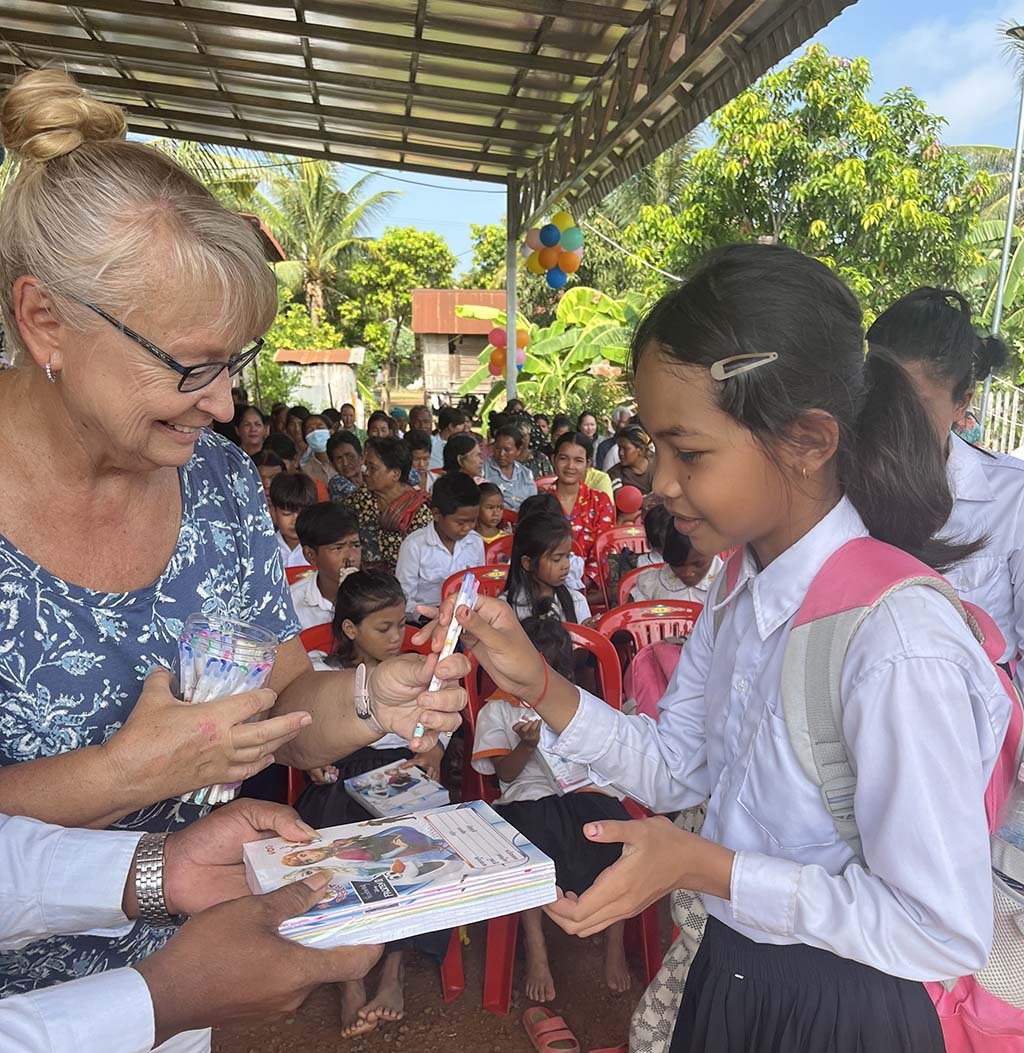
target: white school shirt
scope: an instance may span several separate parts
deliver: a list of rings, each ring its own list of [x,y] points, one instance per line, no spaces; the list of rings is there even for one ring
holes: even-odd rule
[[[994,454],[975,448],[957,436],[951,435],[946,475],[954,498],[953,510],[941,533],[942,538],[972,541],[987,535],[988,543],[973,556],[951,568],[945,575],[964,599],[984,609],[996,623],[1007,642],[1002,661],[1014,659],[1024,647],[1024,461],[1002,454]]]
[[[321,594],[317,583],[318,575],[315,569],[291,585],[289,589],[295,614],[303,630],[319,625],[331,622],[333,618],[334,605]]]
[[[571,595],[574,607],[574,624],[582,624],[591,617],[591,609],[584,593],[567,585]],[[520,621],[533,616],[533,611],[525,601],[510,605]],[[553,608],[557,613],[563,609],[555,596]],[[502,593],[501,598],[508,602],[508,593]],[[563,622],[569,620],[562,618]]]
[[[561,736],[542,732],[544,748],[589,765],[595,781],[606,780],[659,813],[685,809],[710,798],[703,836],[735,851],[730,901],[704,895],[707,912],[757,943],[813,945],[896,976],[922,981],[956,977],[979,969],[989,957],[993,913],[988,833],[983,796],[1007,727],[1011,705],[992,665],[949,602],[925,586],[909,587],[888,597],[864,622],[850,645],[841,680],[844,737],[858,773],[855,806],[868,870],[839,837],[817,787],[804,775],[789,740],[780,697],[781,665],[792,622],[815,574],[842,543],[867,534],[858,512],[845,498],[805,536],[760,572],[747,549],[735,590],[723,599],[724,575],[680,656],[679,665],[659,705],[659,720],[619,713],[581,690],[579,710]],[[713,640],[713,609],[725,609],[717,640]]]
[[[113,937],[127,933],[132,926],[121,910],[122,893],[141,834],[118,831],[71,830],[27,819],[0,815],[0,950],[14,950],[43,937],[56,934],[86,934]],[[120,968],[0,1000],[0,1048],[34,1053],[135,1053],[151,1049],[154,1039],[154,1012],[147,984],[134,968]]]
[[[294,550],[290,548],[279,531],[275,531],[275,535],[285,568],[307,566],[308,562],[303,552],[301,544],[297,544]]]
[[[450,553],[437,532],[435,524],[431,523],[407,535],[401,544],[396,565],[396,576],[406,597],[406,612],[411,617],[418,617],[417,605],[438,606],[441,600],[441,591],[445,580],[452,575],[468,568],[481,566],[485,564],[484,545],[481,535],[474,530],[455,543]]]
[[[636,578],[630,590],[630,600],[635,601],[676,600],[704,604],[723,564],[719,556],[714,556],[707,574],[697,585],[690,587],[685,585],[667,564],[650,568]]]

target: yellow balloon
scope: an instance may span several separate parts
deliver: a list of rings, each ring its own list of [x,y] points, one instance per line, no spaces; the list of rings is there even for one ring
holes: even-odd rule
[[[552,217],[551,222],[558,227],[561,232],[575,225],[571,215],[565,211],[559,211]]]
[[[544,273],[545,269],[540,262],[538,251],[533,251],[526,261],[526,266],[529,271],[534,274],[539,275]]]

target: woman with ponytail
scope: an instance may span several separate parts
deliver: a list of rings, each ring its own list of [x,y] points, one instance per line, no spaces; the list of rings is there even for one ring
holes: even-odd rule
[[[966,417],[978,384],[1006,362],[1009,351],[999,338],[979,336],[971,324],[971,310],[965,299],[953,290],[919,288],[889,307],[868,331],[870,365],[883,355],[895,358],[907,373],[931,420],[953,506],[939,534],[948,541],[982,540],[982,544],[943,571],[964,599],[983,608],[995,620],[1005,640],[1004,662],[1017,659],[1024,645],[1024,460],[971,446],[953,430]]]
[[[941,1024],[923,983],[968,974],[986,964],[992,938],[991,872],[984,795],[1009,719],[1009,700],[991,663],[953,606],[933,589],[913,584],[889,593],[865,615],[844,656],[841,685],[842,736],[857,777],[853,800],[862,846],[860,856],[839,833],[818,784],[805,774],[790,740],[782,699],[783,659],[797,613],[825,561],[851,541],[872,536],[939,568],[955,565],[979,551],[973,537],[936,540],[952,509],[941,449],[908,375],[888,353],[866,355],[859,306],[842,281],[823,264],[782,246],[735,245],[712,252],[685,284],[664,296],[641,322],[633,342],[638,410],[657,447],[654,488],[695,550],[706,555],[737,547],[735,575],[720,575],[659,707],[659,721],[614,710],[544,666],[505,605],[485,597],[474,611],[460,610],[464,642],[498,685],[532,707],[544,723],[543,749],[587,765],[593,776],[660,813],[653,819],[588,824],[589,839],[629,848],[583,896],[562,898],[546,909],[567,931],[588,937],[679,888],[701,893],[708,918],[703,940],[689,968],[670,1053],[855,1053],[941,1053]],[[706,803],[708,811],[699,837],[659,816]],[[438,634],[452,611],[443,609]]]

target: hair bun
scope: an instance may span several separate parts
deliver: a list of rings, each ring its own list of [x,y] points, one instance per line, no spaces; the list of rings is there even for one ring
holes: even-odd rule
[[[124,111],[119,107],[99,101],[81,88],[68,74],[56,69],[32,70],[17,78],[0,103],[0,140],[6,148],[23,159],[43,162],[69,153],[87,141],[105,141],[125,138],[126,124]]]
[[[1009,351],[1006,344],[999,338],[994,336],[990,336],[986,338],[979,338],[974,357],[975,363],[975,380],[983,380],[1003,366],[1009,358]]]

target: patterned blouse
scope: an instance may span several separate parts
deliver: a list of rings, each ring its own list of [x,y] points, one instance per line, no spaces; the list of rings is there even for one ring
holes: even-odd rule
[[[55,578],[0,535],[0,690],[0,765],[15,764],[104,742],[120,728],[141,692],[142,682],[155,663],[170,666],[177,652],[176,641],[186,617],[193,612],[219,613],[258,624],[285,640],[299,633],[286,588],[280,556],[257,472],[251,461],[238,447],[210,431],[203,431],[189,464],[179,470],[182,498],[182,519],[177,546],[157,582],[129,593],[102,593]],[[175,930],[138,924],[121,937],[55,936],[0,955],[0,996],[21,993],[139,961],[163,945]],[[132,830],[168,831],[199,817],[209,809],[175,800],[158,801],[114,824]]]
[[[576,503],[569,518],[574,541],[578,543],[584,560],[584,579],[599,582],[598,566],[594,553],[594,543],[598,535],[615,525],[615,512],[610,498],[602,492],[590,488],[581,481]],[[546,489],[557,494],[555,483]]]
[[[422,505],[415,513],[407,530],[403,532],[383,530],[380,525],[380,507],[374,494],[365,485],[342,500],[352,511],[358,523],[361,545],[363,569],[383,569],[394,575],[401,543],[408,534],[433,522],[433,517],[428,503]]]

